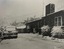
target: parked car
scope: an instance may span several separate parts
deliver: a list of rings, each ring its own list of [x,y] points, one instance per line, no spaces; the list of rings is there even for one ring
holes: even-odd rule
[[[3,36],[4,40],[6,38],[17,38],[18,37],[18,33],[15,31],[4,31]]]
[[[18,33],[15,28],[16,27],[9,26],[5,28],[7,29],[4,31],[3,32],[3,38],[17,38],[18,37]]]

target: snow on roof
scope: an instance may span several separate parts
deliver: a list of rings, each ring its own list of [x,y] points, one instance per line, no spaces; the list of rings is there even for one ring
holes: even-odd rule
[[[24,26],[20,26],[16,28],[18,29],[22,29],[26,28],[25,24]]]

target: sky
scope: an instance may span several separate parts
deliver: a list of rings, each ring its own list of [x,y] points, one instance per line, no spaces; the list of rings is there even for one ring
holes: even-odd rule
[[[64,10],[64,0],[0,0],[0,25],[3,25],[1,24],[6,25],[7,25],[15,21],[20,22],[22,22],[28,18],[33,17],[34,17],[34,16],[38,18],[39,17],[40,18],[44,16],[45,14],[45,6],[50,3],[56,4],[55,5],[55,12],[62,10]]]

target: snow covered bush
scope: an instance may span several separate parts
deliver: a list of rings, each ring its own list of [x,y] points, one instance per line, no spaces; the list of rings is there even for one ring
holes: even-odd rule
[[[63,37],[63,28],[62,30],[61,26],[54,26],[51,31],[52,37],[61,38]]]
[[[47,25],[42,27],[41,26],[41,31],[43,36],[51,36],[50,29],[51,28]]]

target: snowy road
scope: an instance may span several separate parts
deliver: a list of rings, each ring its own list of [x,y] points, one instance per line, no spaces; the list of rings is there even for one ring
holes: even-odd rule
[[[17,39],[11,39],[3,40],[0,44],[0,49],[56,49],[56,47],[63,49],[62,48],[64,49],[63,45],[64,47],[64,44],[63,43],[51,41],[50,40],[46,40],[38,38],[36,34],[19,34]]]

